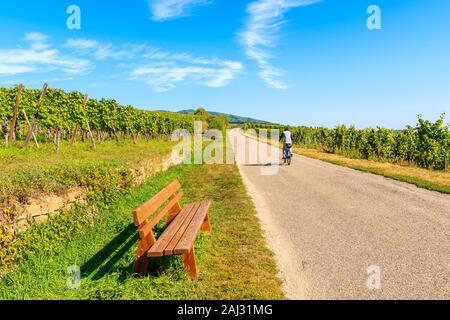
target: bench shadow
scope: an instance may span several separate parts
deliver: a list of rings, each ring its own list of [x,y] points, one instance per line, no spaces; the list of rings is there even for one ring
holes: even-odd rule
[[[103,248],[99,251],[81,267],[82,278],[89,278],[94,281],[99,280],[105,276],[114,272],[118,272],[120,275],[118,281],[123,282],[133,275],[134,259],[134,250],[133,253],[133,258],[131,262],[125,265],[121,264],[118,265],[119,261],[138,243],[139,235],[134,224],[130,224]],[[173,257],[163,257],[159,258],[149,259],[148,275],[158,277],[163,271],[172,267],[178,261]],[[164,230],[164,226],[157,226],[154,231],[158,237]]]
[[[134,261],[126,266],[115,268],[116,265],[133,246],[137,243],[139,236],[136,232],[136,228],[134,224],[130,224],[119,234],[102,249],[98,252],[81,267],[81,272],[83,277],[89,277],[93,280],[98,280],[114,271],[119,271],[121,275],[120,277],[120,281],[125,280],[132,271]]]

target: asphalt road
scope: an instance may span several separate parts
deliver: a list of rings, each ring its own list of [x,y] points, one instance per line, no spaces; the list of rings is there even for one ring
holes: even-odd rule
[[[412,185],[295,155],[292,166],[279,166],[279,153],[273,158],[248,159],[260,151],[267,155],[267,149],[275,153],[277,149],[251,139],[247,144],[233,142],[236,157],[246,186],[256,205],[269,247],[274,251],[287,296],[291,299],[450,299],[450,196],[417,188]],[[230,133],[230,141],[244,139],[238,130]]]

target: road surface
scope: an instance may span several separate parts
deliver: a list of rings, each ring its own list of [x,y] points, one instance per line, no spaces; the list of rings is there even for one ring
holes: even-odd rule
[[[269,246],[275,253],[280,275],[284,282],[284,289],[289,299],[450,299],[450,196],[421,189],[409,184],[295,155],[292,166],[279,166],[276,160],[264,158],[248,159],[265,148],[275,153],[277,149],[251,139],[246,144],[234,142],[244,138],[238,129],[229,134],[244,182],[255,203]]]

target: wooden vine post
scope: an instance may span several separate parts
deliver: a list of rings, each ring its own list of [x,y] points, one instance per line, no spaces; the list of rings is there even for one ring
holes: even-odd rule
[[[32,129],[33,127],[31,125],[26,112],[24,108],[23,110],[23,113],[26,121],[29,127],[29,132],[32,132],[31,133],[33,138],[36,146],[39,150],[40,147],[35,135],[35,134]],[[28,145],[26,140],[25,145],[25,149]],[[28,139],[28,134],[29,134],[28,132],[27,137]],[[29,145],[29,140],[28,143]]]
[[[60,145],[62,132],[62,129],[59,125],[56,129],[56,143],[57,151],[61,150],[60,149]]]
[[[119,136],[117,132],[116,125],[117,127],[117,118],[115,118],[114,122],[113,133],[116,139],[117,144],[119,141],[120,143],[120,139]],[[117,114],[117,107],[118,106],[114,105],[114,114]]]
[[[86,115],[85,120],[89,134],[91,138],[93,148],[94,152],[96,149],[96,145],[95,138],[90,128],[89,122],[87,117]],[[85,111],[88,101],[88,95],[86,94],[84,98],[83,105],[83,110]]]
[[[130,129],[131,131],[132,139],[134,144],[137,144],[137,137],[133,130],[134,129]]]
[[[24,149],[28,147],[32,137],[33,137],[36,145],[39,148],[35,134],[36,128],[36,120],[37,122],[36,115],[37,113],[44,102],[45,96],[48,89],[48,85],[49,84],[45,83],[41,92],[41,94],[38,103],[36,107],[36,110],[32,120],[31,125],[28,120],[27,118],[27,121],[29,125],[29,130],[27,134],[24,146]],[[25,109],[24,111],[25,115],[26,115]]]
[[[131,133],[132,139],[134,144],[137,144],[137,138],[135,133],[132,127],[132,123],[131,125],[128,117],[127,122],[127,123],[129,127],[129,129]],[[129,109],[127,111],[129,118],[131,115],[131,113]]]
[[[17,119],[18,113],[19,108],[22,97],[23,90],[23,86],[21,83],[18,88],[18,94],[17,92],[16,102],[13,109],[13,116],[10,127],[9,140],[9,144],[12,144],[15,139],[15,132]]]
[[[76,135],[78,134],[79,128],[79,122],[78,124],[77,122],[76,127],[71,136],[70,145],[73,145],[75,143]]]

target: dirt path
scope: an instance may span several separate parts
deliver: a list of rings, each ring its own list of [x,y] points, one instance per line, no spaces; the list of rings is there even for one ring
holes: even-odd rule
[[[281,275],[285,282],[285,292],[290,299],[450,299],[450,196],[417,188],[408,184],[299,156],[294,157],[292,166],[264,166],[275,161],[253,159],[249,161],[248,156],[258,154],[258,148],[276,149],[260,142],[252,141],[245,146],[236,142],[234,147],[240,170],[248,190],[256,204],[269,245],[275,252]],[[230,140],[242,138],[241,133],[237,130],[230,133]],[[378,287],[377,271],[380,271],[380,289],[368,289]]]

